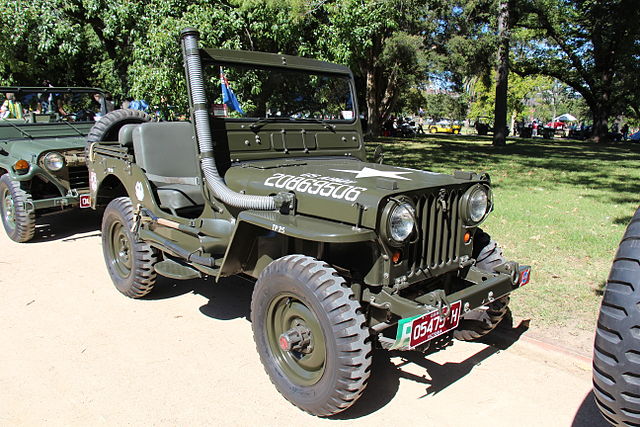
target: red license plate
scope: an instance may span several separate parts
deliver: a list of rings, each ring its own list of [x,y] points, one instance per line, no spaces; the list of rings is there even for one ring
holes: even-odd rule
[[[79,204],[80,208],[90,208],[91,206],[91,196],[88,194],[82,194],[84,195],[80,195]]]
[[[442,334],[457,327],[459,323],[461,308],[461,300],[451,303],[451,312],[448,317],[444,311],[445,316],[441,317],[438,310],[427,313],[412,321],[410,343],[411,348],[433,339]],[[444,307],[443,311],[447,309]]]

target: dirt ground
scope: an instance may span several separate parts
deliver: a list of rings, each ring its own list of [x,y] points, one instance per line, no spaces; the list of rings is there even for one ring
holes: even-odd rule
[[[592,401],[590,360],[537,343],[527,335],[522,324],[492,340],[492,344],[458,342],[434,354],[375,352],[372,377],[364,396],[349,410],[331,419],[318,419],[296,409],[276,393],[261,365],[253,344],[249,312],[252,284],[234,277],[217,283],[201,280],[182,282],[162,279],[150,298],[131,300],[117,293],[105,269],[96,217],[89,213],[73,213],[42,218],[34,242],[16,245],[0,232],[0,318],[2,343],[0,351],[0,426],[59,425],[63,426],[110,425],[313,425],[318,424],[460,426],[606,426]]]

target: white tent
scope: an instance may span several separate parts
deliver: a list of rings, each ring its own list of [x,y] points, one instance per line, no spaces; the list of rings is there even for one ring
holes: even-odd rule
[[[578,119],[572,115],[568,113],[565,113],[555,118],[554,121],[567,122],[575,121]]]

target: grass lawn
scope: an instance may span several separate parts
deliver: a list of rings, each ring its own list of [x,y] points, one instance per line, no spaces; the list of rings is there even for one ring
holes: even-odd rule
[[[490,137],[431,135],[416,139],[381,138],[369,143],[370,149],[382,144],[385,152],[384,163],[451,174],[454,170],[487,171],[493,180],[495,209],[483,226],[501,245],[507,258],[532,265],[532,283],[514,295],[511,306],[516,318],[530,318],[532,328],[566,336],[577,335],[590,336],[594,328],[602,292],[615,251],[628,222],[640,203],[640,144],[596,145],[578,141],[530,139],[509,140],[507,147],[493,148]]]

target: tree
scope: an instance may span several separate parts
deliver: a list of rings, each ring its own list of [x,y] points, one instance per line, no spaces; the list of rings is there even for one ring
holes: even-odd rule
[[[312,14],[316,16],[326,13],[326,23],[321,28],[320,48],[326,59],[349,65],[357,76],[364,81],[365,100],[369,132],[375,136],[379,135],[383,124],[394,110],[400,95],[414,85],[417,79],[423,79],[426,75],[427,54],[425,49],[434,25],[433,13],[429,8],[427,2],[412,0],[365,1],[357,0],[339,0],[324,3],[322,8],[317,8]]]
[[[640,25],[640,10],[636,0],[522,0],[522,18],[520,22],[521,29],[516,36],[517,48],[514,53],[513,70],[521,75],[541,74],[558,79],[580,93],[590,108],[593,120],[593,139],[597,142],[606,140],[609,119],[625,110],[629,101],[637,97],[635,85],[640,66],[637,59],[640,54]]]
[[[499,40],[498,51],[496,85],[495,119],[494,123],[493,146],[502,146],[506,145],[506,132],[508,80],[509,62],[509,0],[500,0],[498,4],[498,34]]]

